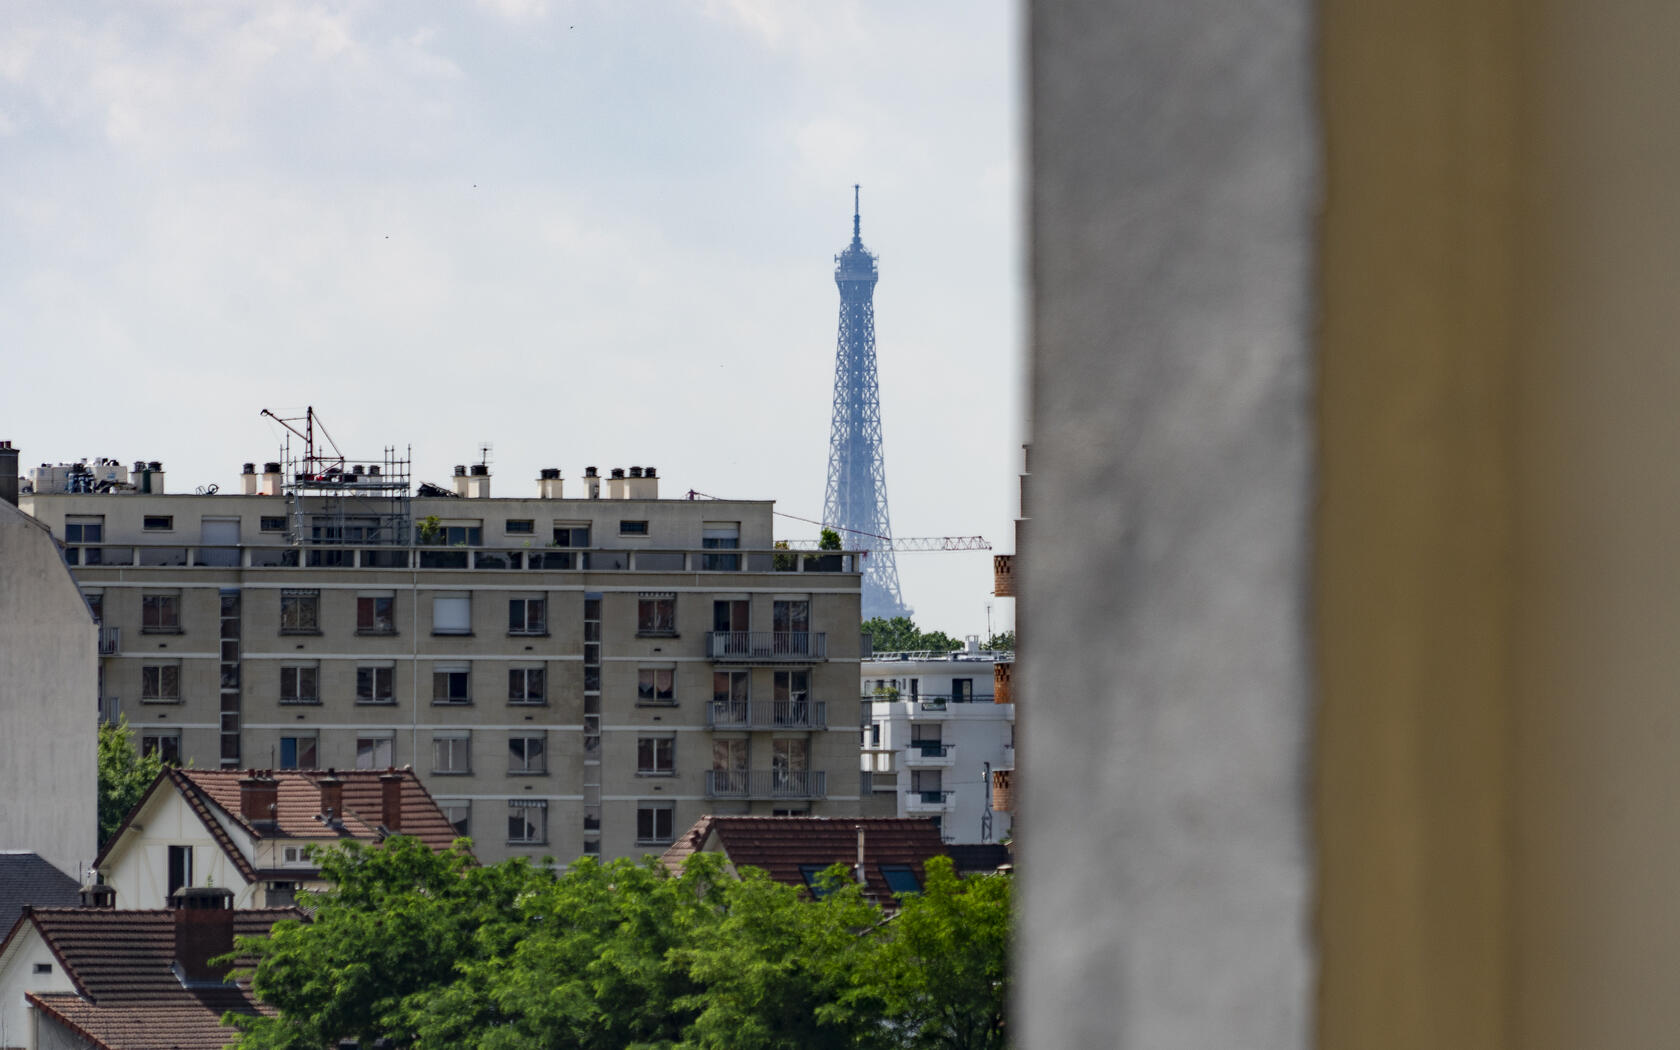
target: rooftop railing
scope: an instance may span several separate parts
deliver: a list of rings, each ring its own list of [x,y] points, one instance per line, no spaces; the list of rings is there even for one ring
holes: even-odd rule
[[[74,567],[304,568],[382,569],[455,569],[468,570],[710,573],[859,573],[858,556],[851,553],[808,555],[776,551],[740,551],[720,556],[716,550],[532,549],[422,546],[400,547],[248,545],[232,546],[104,544],[65,546],[64,561]]]

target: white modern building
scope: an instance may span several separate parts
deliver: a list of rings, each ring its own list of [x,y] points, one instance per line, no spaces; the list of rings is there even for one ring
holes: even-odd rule
[[[877,653],[861,663],[863,701],[869,710],[863,729],[862,768],[875,795],[895,793],[892,816],[932,818],[938,822],[943,840],[950,843],[997,842],[1010,836],[1011,813],[993,810],[990,772],[1014,767],[1015,708],[1006,686],[1014,654],[980,649],[977,637],[970,637],[965,651]]]
[[[0,848],[30,850],[79,881],[97,849],[97,749],[99,657],[95,621],[48,527],[18,508],[17,453],[8,442],[0,442]]]

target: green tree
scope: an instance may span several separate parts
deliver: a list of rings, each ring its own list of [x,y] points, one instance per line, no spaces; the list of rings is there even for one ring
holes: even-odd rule
[[[958,879],[949,857],[932,857],[925,865],[926,883],[920,893],[901,896],[901,907],[859,973],[859,980],[843,1000],[847,1007],[878,1011],[885,1030],[893,1034],[895,1046],[920,1050],[1003,1050],[1007,1045],[1005,1022],[1009,970],[1011,875],[997,874]]]
[[[118,829],[129,812],[144,796],[166,765],[158,754],[140,755],[134,744],[132,731],[123,716],[115,723],[101,722],[98,729],[97,752],[99,840],[102,847]]]
[[[842,550],[841,540],[838,532],[830,528],[822,528],[820,535],[818,549],[825,551],[838,551]]]
[[[910,618],[901,616],[888,620],[877,616],[862,623],[861,630],[872,635],[874,650],[878,652],[930,651],[945,652],[963,648],[963,643],[942,632],[922,632]]]
[[[1011,630],[1006,632],[1002,632],[991,635],[986,644],[987,649],[997,651],[1014,651],[1016,644],[1016,632]]]

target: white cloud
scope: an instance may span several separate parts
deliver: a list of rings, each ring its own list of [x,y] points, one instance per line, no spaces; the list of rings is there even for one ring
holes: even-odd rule
[[[508,20],[518,22],[528,22],[542,19],[547,16],[549,8],[548,0],[477,0],[478,7]]]

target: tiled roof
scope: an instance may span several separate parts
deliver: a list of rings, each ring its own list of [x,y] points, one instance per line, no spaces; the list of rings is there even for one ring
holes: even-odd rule
[[[229,1011],[242,1013],[271,1012],[241,995],[239,1006],[228,1006],[218,1002],[196,1001],[184,990],[180,1002],[106,1006],[89,1003],[69,994],[28,994],[27,1001],[89,1041],[98,1050],[221,1050],[237,1038],[238,1031],[221,1023],[222,1013]]]
[[[923,861],[946,852],[938,830],[931,820],[920,818],[861,818],[703,816],[662,855],[667,866],[678,867],[689,854],[706,848],[713,835],[733,866],[752,866],[766,871],[774,881],[804,886],[801,865],[844,863],[852,866],[857,860],[858,828],[863,828],[867,893],[878,900],[890,901],[893,894],[879,868],[883,864],[909,864],[919,882],[924,881]]]
[[[80,994],[102,1005],[124,1002],[146,1002],[185,991],[170,968],[174,960],[174,912],[165,910],[66,908],[62,909],[32,909],[28,915]],[[264,935],[278,920],[301,918],[302,912],[294,908],[246,909],[234,911],[234,933],[238,936]],[[225,989],[213,989],[214,994],[225,994]]]
[[[255,838],[275,837],[332,841],[349,837],[371,842],[380,837],[382,806],[381,777],[386,770],[284,770],[266,771],[277,781],[276,828],[254,826],[241,815],[239,781],[251,775],[250,771],[183,769],[171,771],[179,783],[190,786],[223,811]],[[459,834],[415,774],[407,767],[396,771],[403,776],[401,803],[402,833],[417,836],[434,849],[446,849]],[[319,780],[330,775],[342,781],[343,799],[342,830],[329,827],[316,817],[321,813]]]
[[[67,907],[79,904],[79,885],[76,881],[34,853],[25,851],[0,852],[0,936],[11,929],[25,906],[50,907]]]

